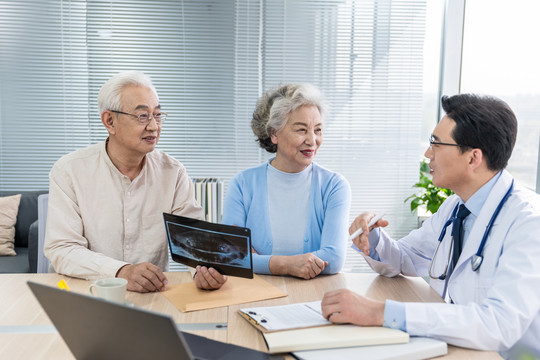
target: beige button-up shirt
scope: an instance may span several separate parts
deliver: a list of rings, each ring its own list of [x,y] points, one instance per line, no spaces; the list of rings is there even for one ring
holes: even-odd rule
[[[92,280],[107,277],[114,277],[119,269],[126,264],[149,262],[158,266],[164,271],[168,270],[168,247],[162,213],[166,212],[194,218],[204,219],[202,208],[195,202],[193,185],[183,165],[163,152],[156,150],[146,155],[146,161],[139,175],[132,181],[115,167],[106,152],[105,141],[64,156],[56,162],[50,173],[50,187],[44,252],[56,272],[76,277]]]

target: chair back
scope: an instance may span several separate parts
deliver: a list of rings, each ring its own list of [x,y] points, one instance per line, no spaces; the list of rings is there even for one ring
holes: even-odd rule
[[[49,273],[49,263],[48,259],[44,256],[44,246],[47,214],[48,200],[49,194],[43,194],[38,196],[38,246],[37,269],[37,273]]]

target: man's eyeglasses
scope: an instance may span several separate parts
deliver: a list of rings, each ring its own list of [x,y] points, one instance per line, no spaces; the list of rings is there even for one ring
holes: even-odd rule
[[[137,115],[114,110],[108,110],[115,113],[127,115],[132,116],[137,118],[140,125],[148,125],[152,119],[153,118],[158,126],[162,124],[166,119],[167,117],[167,113],[163,112],[155,113],[156,114],[148,113],[144,113]]]
[[[460,147],[470,147],[466,145],[457,144],[453,143],[446,143],[435,141],[435,139],[432,134],[429,140],[429,146],[432,151],[433,149],[433,145],[453,146]]]

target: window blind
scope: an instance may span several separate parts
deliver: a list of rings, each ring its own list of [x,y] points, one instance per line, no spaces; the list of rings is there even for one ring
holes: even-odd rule
[[[225,189],[235,173],[268,160],[272,156],[258,148],[250,127],[251,115],[258,97],[267,89],[288,82],[311,82],[322,90],[330,106],[324,141],[315,159],[318,163],[345,176],[351,184],[353,197],[350,220],[363,211],[385,212],[390,223],[389,232],[398,238],[416,227],[416,220],[403,200],[413,192],[411,185],[418,180],[418,150],[422,113],[422,48],[425,29],[426,0],[315,0],[252,1],[248,0],[198,1],[75,1],[0,1],[0,45],[4,53],[1,57],[0,118],[0,188],[7,190],[48,189],[48,170],[62,154],[106,139],[106,134],[97,110],[97,93],[107,78],[121,70],[138,69],[150,75],[158,91],[163,109],[169,113],[158,147],[181,161],[192,177],[216,177],[224,180]]]
[[[37,1],[0,1],[0,120],[0,188],[7,190],[48,189],[48,173],[55,160],[74,149],[86,146],[92,142],[89,124],[88,70],[87,66],[85,6],[83,2]]]

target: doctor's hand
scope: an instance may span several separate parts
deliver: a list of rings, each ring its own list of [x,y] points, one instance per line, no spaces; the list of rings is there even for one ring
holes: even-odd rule
[[[384,315],[385,303],[362,296],[347,289],[339,289],[325,294],[322,300],[321,305],[323,316],[330,321],[336,323],[350,323],[362,326],[381,326],[384,322]]]
[[[136,264],[129,264],[122,267],[117,273],[116,277],[123,278],[128,280],[127,290],[143,293],[159,291],[164,291],[167,284],[167,279],[159,267],[147,262]]]
[[[315,277],[321,273],[328,264],[328,262],[321,259],[311,253],[306,253],[292,256],[273,256],[270,258],[269,265],[270,272],[275,275],[290,275],[305,279],[310,279]]]
[[[371,230],[378,227],[385,227],[389,224],[388,220],[380,219],[370,228],[368,228],[369,221],[376,215],[371,212],[364,212],[355,219],[351,225],[349,229],[349,234],[353,235],[352,234],[359,229],[363,230],[362,234],[353,239],[353,242],[364,254],[369,255],[369,242],[368,237]]]
[[[197,287],[201,289],[208,290],[213,290],[218,289],[225,284],[227,280],[227,276],[221,274],[215,269],[211,267],[209,268],[202,266],[198,265],[196,268],[196,272],[193,279]]]

